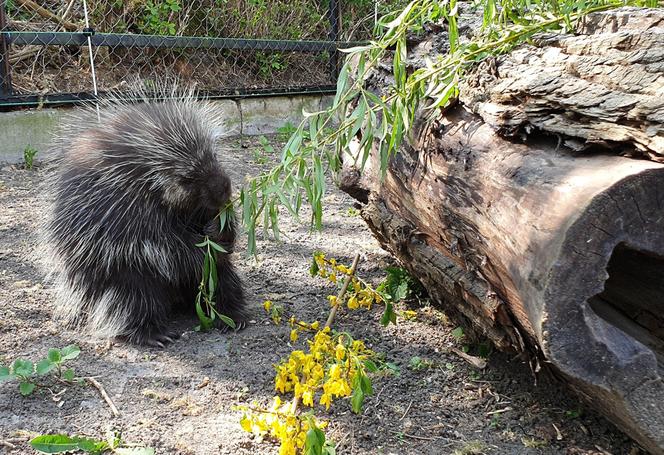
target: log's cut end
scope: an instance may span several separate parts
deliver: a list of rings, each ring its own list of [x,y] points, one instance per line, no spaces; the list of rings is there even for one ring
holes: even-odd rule
[[[572,383],[598,406],[632,432],[652,453],[664,453],[664,169],[650,169],[622,179],[593,198],[580,216],[570,226],[549,275],[548,283],[544,291],[541,333],[545,354],[562,372],[572,379]]]

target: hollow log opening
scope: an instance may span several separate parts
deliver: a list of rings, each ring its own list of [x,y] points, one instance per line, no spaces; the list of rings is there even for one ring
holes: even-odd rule
[[[656,357],[660,373],[664,374],[664,257],[631,248],[623,242],[614,249],[607,268],[609,276],[602,292],[588,300],[592,310],[605,321],[624,332],[652,350]]]

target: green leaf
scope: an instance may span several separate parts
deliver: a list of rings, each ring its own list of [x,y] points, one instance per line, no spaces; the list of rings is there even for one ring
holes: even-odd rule
[[[80,355],[80,348],[76,345],[70,345],[65,347],[60,350],[62,361],[75,359],[76,358]]]
[[[451,334],[456,340],[460,340],[464,335],[464,331],[462,327],[456,327],[451,333]]]
[[[403,300],[407,297],[409,289],[408,283],[406,281],[402,281],[397,287],[397,288],[393,297],[394,302],[398,302]]]
[[[371,45],[365,45],[363,46],[356,46],[348,48],[339,48],[338,51],[349,54],[364,52],[373,48],[372,47]]]
[[[398,376],[400,373],[400,367],[394,363],[392,362],[385,362],[382,366],[381,370],[382,369],[389,369],[393,374]]]
[[[333,103],[332,109],[336,109],[338,108],[345,91],[349,73],[350,69],[347,65],[344,65],[340,71],[337,81],[336,94]]]
[[[20,383],[19,387],[19,391],[23,396],[27,396],[31,394],[34,390],[36,386],[34,383],[24,381]]]
[[[229,210],[225,209],[220,212],[219,217],[220,232],[223,231],[226,226],[227,221],[228,217],[228,211]]]
[[[356,387],[353,392],[351,399],[351,403],[353,412],[357,414],[361,412],[365,396],[365,395],[361,387]]]
[[[16,376],[15,375],[11,373],[9,367],[4,366],[0,366],[0,382],[12,379]]]
[[[55,435],[43,435],[35,437],[30,441],[30,445],[39,452],[50,454],[58,453],[62,453],[79,450],[90,453],[98,454],[109,448],[107,442],[77,437],[70,437],[66,435],[57,434]]]
[[[47,357],[51,362],[56,363],[56,364],[61,362],[62,361],[62,357],[59,349],[49,349]]]
[[[70,382],[73,381],[75,376],[74,371],[72,368],[69,368],[63,372],[62,377],[65,380]]]
[[[309,272],[312,277],[318,276],[317,275],[320,269],[319,268],[318,264],[315,259],[316,258],[312,258],[311,265],[309,271]]]
[[[48,373],[53,370],[56,366],[57,365],[47,358],[48,359],[43,359],[37,363],[36,368],[36,373],[39,375],[44,375]]]
[[[217,271],[216,262],[214,255],[210,254],[209,259],[209,274],[207,278],[208,280],[208,294],[207,296],[210,301],[214,298],[218,280],[218,275]]]
[[[220,319],[227,325],[233,329],[237,328],[236,327],[236,324],[233,319],[227,316],[217,312],[216,313],[216,309],[215,312]]]
[[[392,302],[386,301],[385,308],[384,312],[380,320],[381,325],[386,326],[391,322],[396,325],[397,316],[394,310]]]
[[[336,455],[336,448],[333,442],[329,441],[326,441],[325,445],[323,446],[323,450],[322,454],[325,455]]]
[[[368,371],[373,373],[374,372],[378,371],[378,366],[371,360],[365,360],[364,363],[364,365],[367,370]]]
[[[12,368],[14,373],[19,376],[27,377],[33,374],[34,370],[34,367],[32,362],[28,360],[16,359],[13,364]]]
[[[200,322],[200,326],[197,326],[196,331],[207,331],[212,328],[213,322],[211,318],[207,316],[202,307],[201,303],[201,299],[197,297],[195,308],[198,317]],[[199,295],[200,297],[200,292]]]
[[[213,248],[215,250],[221,253],[227,253],[227,252],[223,247],[216,243],[212,241],[209,241],[209,246]]]
[[[322,455],[323,449],[325,442],[325,435],[323,431],[318,428],[314,426],[307,431],[305,442],[305,455]]]
[[[370,378],[365,374],[360,375],[360,387],[365,395],[372,395],[373,393],[372,383]]]

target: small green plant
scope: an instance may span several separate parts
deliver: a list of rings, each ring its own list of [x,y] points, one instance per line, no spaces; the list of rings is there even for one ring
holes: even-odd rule
[[[283,317],[284,309],[283,305],[278,305],[280,304],[275,305],[271,300],[265,300],[263,304],[264,309],[269,315],[270,319],[276,324],[280,324]]]
[[[63,370],[63,364],[65,361],[72,360],[79,356],[81,350],[75,345],[70,345],[61,349],[49,349],[47,356],[35,364],[32,361],[18,358],[9,366],[0,365],[0,382],[10,380],[19,380],[19,392],[24,396],[31,395],[37,387],[45,385],[37,382],[40,377],[50,377],[59,381],[70,382],[74,381],[75,377],[73,369],[69,368]]]
[[[142,32],[150,34],[161,35],[175,35],[177,30],[176,24],[173,20],[174,15],[179,12],[182,8],[178,0],[165,0],[161,1],[157,0],[155,1],[147,1],[144,6],[145,10],[140,22],[140,28]]]
[[[457,449],[453,452],[453,455],[481,455],[486,453],[487,449],[487,445],[480,441],[470,441],[465,443],[461,448]]]
[[[33,147],[29,145],[27,146],[26,146],[23,152],[23,157],[25,169],[29,170],[33,169],[34,163],[34,158],[37,153],[38,153],[37,149],[33,148]]]
[[[345,213],[346,216],[349,217],[355,217],[359,216],[360,212],[359,210],[354,207],[350,206],[352,207],[348,207]]]
[[[463,328],[459,326],[452,330],[451,334],[454,339],[458,342],[462,341],[465,335]]]
[[[409,364],[409,368],[415,371],[419,371],[432,368],[435,366],[435,362],[429,359],[423,358],[415,356],[410,359]]]
[[[261,147],[253,150],[254,160],[257,164],[264,164],[268,163],[270,159],[270,155],[274,155],[275,151],[269,140],[265,136],[261,136],[257,139]]]
[[[375,289],[383,298],[385,302],[385,311],[381,320],[381,324],[386,325],[390,322],[395,323],[397,315],[394,309],[394,304],[410,298],[420,291],[419,283],[414,280],[405,269],[398,267],[388,267],[386,270],[387,275],[383,282]]]
[[[547,441],[543,440],[539,440],[532,437],[522,437],[521,441],[525,448],[542,448],[547,446],[548,445]]]
[[[285,125],[277,129],[278,136],[279,140],[284,141],[288,140],[291,136],[291,135],[297,131],[297,129],[291,122],[287,122]]]
[[[262,77],[266,78],[272,76],[276,72],[283,70],[286,66],[281,53],[274,53],[256,52],[256,60],[259,66],[259,73]]]
[[[75,436],[70,436],[61,434],[47,435],[41,435],[34,438],[30,441],[30,445],[39,452],[48,454],[63,453],[67,453],[73,451],[79,451],[96,455],[108,452],[119,455],[155,455],[155,449],[125,444],[122,440],[119,432],[110,432],[106,440],[99,440]]]

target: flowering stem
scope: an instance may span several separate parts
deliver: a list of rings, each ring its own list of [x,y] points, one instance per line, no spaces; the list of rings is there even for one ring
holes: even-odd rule
[[[349,273],[347,274],[342,287],[339,292],[337,296],[336,304],[332,308],[326,322],[325,327],[331,328],[333,322],[339,307],[340,303],[343,299],[354,274],[355,274],[359,261],[361,255],[357,254],[354,259]]]

